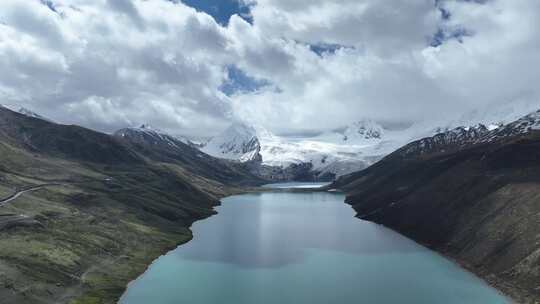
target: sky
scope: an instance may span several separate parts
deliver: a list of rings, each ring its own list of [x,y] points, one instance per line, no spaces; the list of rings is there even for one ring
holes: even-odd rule
[[[61,123],[78,124],[105,132],[146,123],[171,133],[194,136],[213,136],[235,121],[258,124],[278,134],[312,133],[335,129],[358,120],[368,118],[387,123],[404,123],[444,119],[475,109],[524,101],[540,102],[540,1],[516,0],[186,0],[1,0],[0,8],[0,104],[24,106]]]

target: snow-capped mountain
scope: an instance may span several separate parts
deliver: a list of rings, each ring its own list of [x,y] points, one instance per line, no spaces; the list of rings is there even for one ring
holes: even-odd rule
[[[487,126],[488,128],[493,129],[499,126],[513,122],[530,113],[537,111],[540,107],[540,102],[535,100],[514,100],[503,104],[491,105],[466,112],[457,119],[451,121],[447,124],[451,127],[466,126],[478,125],[477,124],[481,123]]]
[[[39,119],[47,121],[52,122],[51,120],[26,108],[22,107],[7,105],[0,105],[0,106],[21,114],[25,115],[25,116]]]
[[[282,168],[300,164],[308,164],[313,172],[318,176],[339,176],[363,169],[373,164],[389,154],[403,147],[409,149],[408,153],[434,151],[452,146],[457,147],[502,134],[506,132],[522,132],[530,128],[540,128],[539,113],[529,115],[513,123],[512,122],[540,105],[529,102],[493,107],[469,112],[456,119],[450,119],[446,122],[434,121],[424,121],[391,128],[370,119],[363,119],[335,131],[326,132],[313,137],[295,138],[278,136],[259,126],[253,127],[242,124],[234,124],[224,132],[211,140],[203,151],[213,156],[241,161],[261,160],[263,165]],[[416,145],[406,145],[415,141]],[[511,131],[505,128],[511,125]]]
[[[420,154],[438,152],[442,152],[449,148],[456,149],[471,144],[475,143],[489,133],[491,131],[485,125],[480,124],[472,127],[458,127],[454,129],[438,133],[431,137],[423,138],[405,146],[400,149],[402,155]]]
[[[540,130],[540,110],[537,110],[511,123],[505,125],[491,132],[484,137],[481,141],[492,141],[498,138],[517,135],[521,134],[525,134],[531,131],[536,130]]]
[[[460,127],[439,133],[433,136],[424,138],[410,143],[399,149],[397,153],[403,156],[424,154],[453,151],[468,147],[472,145],[488,143],[507,137],[511,137],[526,134],[532,131],[540,130],[540,110],[538,110],[509,123],[499,122],[500,126],[496,126],[492,125],[488,127],[482,124],[471,127]]]
[[[264,165],[286,167],[293,164],[308,163],[312,165],[312,170],[317,172],[321,175],[326,175],[330,174],[338,176],[362,169],[370,165],[379,159],[377,150],[377,146],[382,144],[382,129],[379,125],[372,128],[366,128],[366,125],[361,123],[355,123],[341,132],[328,132],[312,138],[286,138],[277,136],[265,137],[261,137],[261,153]],[[372,153],[365,153],[362,151],[370,149]]]
[[[114,135],[124,138],[128,138],[135,142],[140,142],[149,143],[155,145],[164,145],[172,147],[178,147],[184,144],[191,146],[195,146],[192,142],[185,138],[177,136],[173,136],[165,132],[153,128],[147,124],[143,124],[138,127],[132,127],[119,130]]]
[[[242,123],[234,123],[222,133],[212,138],[202,149],[202,151],[215,157],[244,162],[261,160],[261,145],[255,128]]]
[[[392,141],[384,140],[385,129],[371,119],[354,123],[339,132],[328,132],[312,138],[288,138],[275,135],[260,126],[252,127],[242,123],[236,123],[220,134],[209,141],[202,151],[216,157],[241,161],[243,162],[256,160],[261,161],[263,165],[271,167],[287,168],[293,165],[309,164],[312,171],[321,176],[340,175],[363,169],[384,156],[386,152],[399,144],[388,144]],[[364,153],[364,150],[369,150],[369,153]]]

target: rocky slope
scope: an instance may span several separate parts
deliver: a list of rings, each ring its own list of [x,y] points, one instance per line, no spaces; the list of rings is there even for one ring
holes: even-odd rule
[[[490,131],[484,124],[478,124],[480,125],[469,127],[460,127],[444,132],[439,133],[431,137],[424,138],[407,145],[397,151],[403,155],[418,155],[438,152],[453,151],[458,150],[482,140]]]
[[[456,259],[464,265],[516,299],[519,303],[535,303],[540,300],[540,172],[540,113],[536,112],[503,127],[490,131],[482,126],[472,129],[456,129],[408,144],[367,169],[341,178],[331,186],[348,192],[347,202],[353,206],[360,218],[382,224],[398,231],[417,241]]]
[[[114,303],[123,292],[128,282],[136,278],[158,256],[191,238],[189,227],[194,221],[214,214],[213,207],[219,203],[219,198],[239,191],[234,185],[247,184],[241,179],[249,174],[241,168],[232,168],[215,159],[208,157],[198,158],[200,152],[184,144],[173,149],[157,148],[153,150],[140,138],[133,141],[96,132],[76,126],[63,126],[0,108],[0,200],[11,197],[23,189],[34,189],[0,206],[0,302],[7,304],[62,303]],[[233,176],[233,179],[221,179],[220,176]]]
[[[139,128],[129,128],[118,130],[113,136],[127,145],[133,150],[147,158],[157,162],[162,162],[173,163],[181,166],[191,172],[209,179],[221,181],[233,185],[242,185],[249,184],[264,183],[265,181],[251,172],[249,164],[229,161],[213,157],[201,151],[188,140],[170,135],[164,132],[150,128],[144,125]]]

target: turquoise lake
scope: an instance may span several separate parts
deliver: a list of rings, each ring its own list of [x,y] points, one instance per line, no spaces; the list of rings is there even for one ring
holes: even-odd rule
[[[119,302],[123,304],[301,304],[353,304],[501,304],[510,302],[482,281],[443,257],[384,227],[355,218],[353,209],[344,203],[344,195],[316,192],[310,193],[270,192],[234,196],[224,199],[223,205],[217,208],[219,214],[193,225],[194,239],[155,261],[145,274],[132,283]]]

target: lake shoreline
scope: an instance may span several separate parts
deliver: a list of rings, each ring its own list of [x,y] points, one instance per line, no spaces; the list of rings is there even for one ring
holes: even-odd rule
[[[446,251],[438,250],[429,248],[432,250],[439,253],[448,259],[452,261],[467,271],[473,274],[484,281],[487,284],[495,289],[510,300],[511,300],[513,304],[532,304],[536,303],[533,296],[526,291],[516,286],[510,282],[492,274],[485,270],[471,265],[471,264],[457,257]]]
[[[381,224],[373,222],[378,225],[385,227],[413,241],[429,250],[439,254],[452,262],[464,270],[472,274],[496,290],[502,295],[510,300],[514,304],[537,304],[535,297],[528,292],[516,286],[510,282],[494,275],[490,273],[486,270],[478,267],[475,267],[466,261],[450,253],[450,251],[436,248],[418,242],[413,238],[401,233],[401,232]],[[357,214],[356,218],[363,221]]]
[[[486,283],[486,285],[494,288],[498,293],[515,302],[516,298],[514,294],[506,291],[506,289],[501,286],[499,281],[490,280],[482,275],[466,264],[456,259],[447,253],[431,248],[415,242],[425,248],[435,253],[437,253],[451,261],[458,267],[466,271]],[[126,295],[127,291],[136,280],[144,276],[152,267],[157,260],[173,251],[177,250],[181,246],[185,245],[194,239],[192,228],[194,223],[213,217],[213,215],[208,217],[194,221],[188,228],[192,235],[190,239],[180,243],[173,248],[169,248],[161,255],[153,260],[145,269],[145,270],[127,284],[124,291],[119,299],[119,301]],[[287,189],[279,188],[275,189],[263,188],[250,188],[221,198],[220,201],[225,198],[241,194],[274,192],[278,193],[289,192],[295,193],[318,192],[326,192],[316,188],[307,189],[303,188],[297,189]],[[414,239],[408,237],[398,232],[396,233],[414,242]],[[214,215],[218,215],[217,210]],[[518,302],[522,304],[527,302]]]
[[[470,263],[451,254],[449,250],[434,248],[418,242],[413,238],[407,236],[396,230],[381,224],[375,223],[390,229],[403,236],[432,251],[440,254],[460,267],[483,281],[488,285],[492,287],[515,304],[535,304],[539,303],[535,297],[535,296],[523,289],[516,286],[509,281],[494,275],[486,270],[481,268],[472,266]],[[333,193],[337,191],[342,192],[338,189],[332,189],[324,186],[320,188],[304,189],[289,189],[289,191],[302,192],[307,192],[311,191],[320,192],[329,192]],[[344,203],[352,207],[352,206],[345,201]],[[357,214],[356,218],[360,219]]]
[[[159,256],[152,258],[150,263],[145,267],[144,271],[140,272],[134,277],[129,280],[121,294],[116,298],[114,303],[119,303],[124,295],[127,291],[130,286],[138,279],[143,276],[146,272],[150,270],[155,261],[171,252],[177,250],[181,246],[185,245],[190,242],[194,239],[192,228],[195,223],[206,220],[210,218],[220,214],[214,209],[222,205],[221,200],[232,196],[251,193],[280,192],[306,193],[311,192],[318,192],[318,188],[273,188],[261,186],[262,187],[251,187],[242,189],[238,191],[234,191],[229,194],[219,198],[219,201],[212,209],[215,213],[210,216],[195,220],[186,228],[191,233],[191,237],[189,239],[180,241],[179,243],[174,246],[164,248],[162,252]]]

